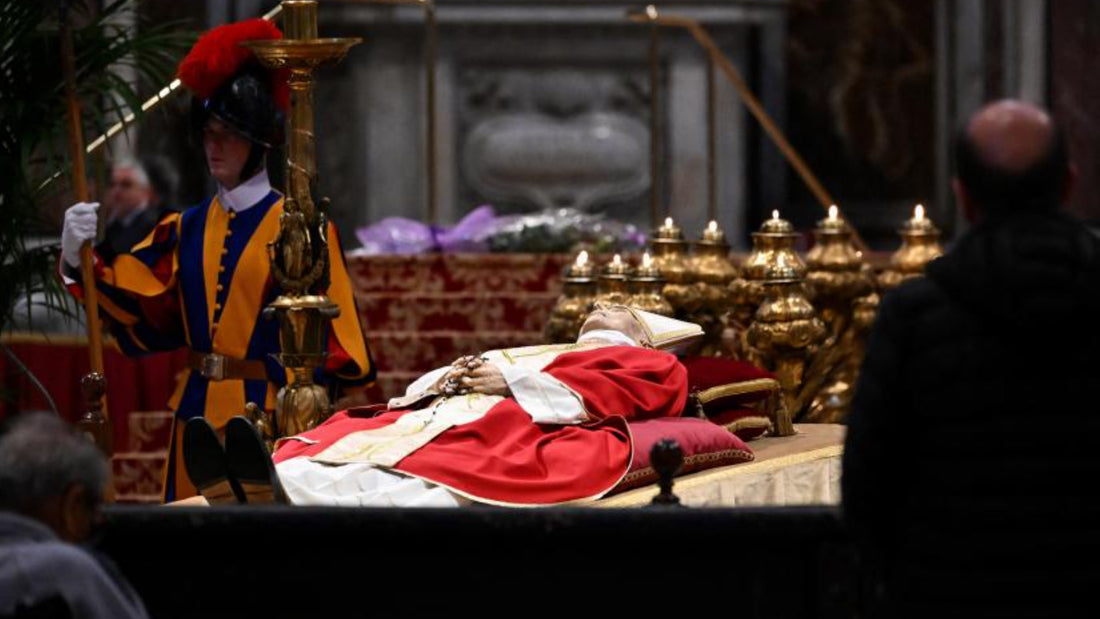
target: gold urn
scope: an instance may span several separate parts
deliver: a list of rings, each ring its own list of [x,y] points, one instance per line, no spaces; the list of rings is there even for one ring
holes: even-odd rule
[[[847,221],[840,217],[837,207],[833,205],[829,209],[828,216],[819,222],[813,233],[816,242],[806,256],[808,270],[806,278],[815,302],[822,308],[825,321],[832,324],[841,316],[847,317],[850,313],[851,303],[857,298],[871,293],[874,289],[873,279],[862,254],[852,243],[853,233]]]
[[[574,262],[566,268],[562,278],[562,293],[551,313],[545,329],[545,336],[549,343],[569,343],[575,340],[596,296],[596,273],[587,251],[581,251]]]
[[[726,317],[730,308],[730,282],[736,279],[738,271],[729,258],[729,247],[724,234],[715,221],[710,221],[700,240],[694,243],[694,252],[688,264],[688,272],[698,298],[697,308],[687,315],[687,319],[700,325],[705,333],[701,355],[728,355],[734,346],[724,343],[731,338],[726,337],[727,322]]]
[[[630,279],[632,290],[632,295],[628,304],[632,307],[645,311],[666,316],[672,317],[676,311],[664,295],[665,281],[660,270],[656,265],[648,252],[643,254],[642,261]]]
[[[899,232],[903,244],[891,257],[889,265],[878,277],[879,286],[884,290],[890,289],[909,279],[923,275],[926,264],[944,254],[943,249],[939,242],[940,232],[931,220],[927,218],[922,204],[915,207],[913,217],[906,222]]]
[[[777,412],[774,429],[776,434],[782,436],[794,434],[792,418],[801,410],[800,394],[803,383],[803,373],[817,346],[825,338],[826,328],[804,293],[803,280],[798,267],[789,265],[771,265],[761,280],[765,298],[757,309],[746,335],[746,340],[766,367],[775,373],[782,387],[783,397]]]
[[[596,302],[605,305],[628,305],[631,297],[629,282],[631,271],[630,265],[622,260],[621,254],[614,254],[612,260],[601,269],[598,280]]]
[[[683,235],[681,228],[670,217],[665,219],[664,225],[655,231],[650,241],[654,264],[665,281],[663,295],[673,307],[678,316],[684,317],[696,311],[699,307],[701,298],[691,281],[689,270],[688,244]]]
[[[741,264],[740,277],[731,282],[729,287],[733,304],[732,316],[736,323],[746,325],[751,321],[759,305],[764,301],[765,295],[763,283],[771,273],[779,271],[789,271],[793,277],[802,280],[806,274],[806,265],[794,248],[799,236],[790,222],[779,217],[779,211],[773,211],[770,219],[763,223],[757,232],[752,233],[753,245],[752,251]]]

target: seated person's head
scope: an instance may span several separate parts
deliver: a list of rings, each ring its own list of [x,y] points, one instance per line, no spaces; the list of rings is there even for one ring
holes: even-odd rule
[[[108,477],[107,462],[92,442],[56,416],[45,413],[26,413],[11,419],[9,429],[0,436],[0,509],[15,512],[42,522],[51,528],[62,540],[78,542],[89,537],[99,517],[99,509]]]
[[[601,330],[617,331],[629,337],[642,347],[650,344],[649,339],[644,328],[636,316],[624,305],[597,305],[587,317],[580,330],[581,335],[592,331]]]
[[[967,219],[975,223],[987,217],[1015,212],[1051,210],[1068,201],[1076,174],[1069,160],[1063,132],[1043,109],[1025,102],[1006,100],[986,105],[971,117],[955,140],[956,172],[952,187]]]

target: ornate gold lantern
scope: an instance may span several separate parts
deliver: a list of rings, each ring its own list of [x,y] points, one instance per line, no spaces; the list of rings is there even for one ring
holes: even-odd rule
[[[753,249],[741,265],[740,276],[729,285],[733,303],[732,316],[736,324],[747,325],[752,319],[757,309],[764,299],[763,281],[768,278],[768,274],[777,270],[789,270],[797,279],[802,280],[806,274],[806,265],[795,249],[795,244],[799,237],[791,223],[781,218],[777,210],[773,210],[771,219],[765,221],[757,232],[752,233]]]
[[[628,304],[631,296],[628,281],[631,271],[629,264],[623,261],[620,254],[614,254],[613,259],[601,270],[598,281],[598,292],[595,302],[607,305],[624,305]]]
[[[268,246],[272,274],[283,292],[264,312],[278,318],[281,350],[279,360],[292,374],[291,382],[279,391],[274,420],[259,411],[256,421],[276,438],[300,433],[316,426],[331,414],[332,408],[325,389],[311,382],[313,371],[324,363],[327,350],[325,335],[328,322],[339,315],[340,309],[325,296],[329,271],[327,238],[328,226],[324,211],[325,198],[315,205],[312,190],[317,180],[315,149],[313,92],[313,71],[320,66],[343,58],[351,47],[362,41],[357,38],[317,38],[317,3],[311,0],[286,0],[282,3],[285,39],[245,42],[267,68],[287,70],[290,93],[290,108],[287,119],[288,139],[286,161],[287,189],[278,234]]]
[[[726,327],[726,318],[730,305],[729,283],[737,277],[737,270],[729,258],[729,247],[723,231],[719,228],[716,221],[711,221],[703,232],[701,239],[694,244],[694,253],[688,264],[689,277],[692,282],[699,299],[697,308],[688,314],[687,319],[698,324],[704,329],[705,337],[701,351],[702,355],[729,354],[728,347],[723,344]]]
[[[865,268],[866,262],[852,242],[852,231],[847,222],[839,216],[838,208],[834,205],[829,208],[828,216],[819,222],[814,232],[815,245],[806,255],[808,270],[806,278],[816,304],[821,308],[823,317],[834,331],[842,326],[839,322],[850,317],[852,301],[873,291],[874,285],[870,272]]]
[[[641,263],[630,279],[633,292],[628,305],[641,310],[670,317],[674,315],[674,308],[663,294],[665,282],[660,271],[655,264],[648,252],[643,254]]]
[[[656,230],[650,242],[654,263],[665,282],[663,294],[679,316],[684,317],[697,310],[701,299],[691,281],[688,269],[688,244],[684,238],[681,228],[670,217],[665,219],[664,225]]]
[[[785,436],[794,433],[792,418],[800,412],[802,400],[803,373],[817,346],[825,338],[826,328],[804,293],[803,278],[795,265],[772,263],[763,274],[761,281],[765,298],[756,311],[752,322],[747,331],[746,341],[758,354],[764,365],[775,373],[782,387],[783,397],[777,410],[774,431],[776,435]]]
[[[907,221],[899,232],[903,244],[891,257],[889,267],[880,274],[878,279],[880,287],[885,290],[892,288],[904,281],[922,275],[928,262],[943,255],[943,249],[938,242],[940,232],[931,220],[926,218],[924,206],[919,204],[914,209],[913,217]]]
[[[567,343],[575,340],[596,296],[596,282],[594,265],[589,261],[588,251],[581,251],[574,262],[566,269],[562,279],[563,291],[551,313],[545,329],[546,339],[552,343]]]

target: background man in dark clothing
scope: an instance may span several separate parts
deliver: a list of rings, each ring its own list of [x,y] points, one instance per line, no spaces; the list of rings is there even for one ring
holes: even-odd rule
[[[33,413],[15,418],[11,429],[0,437],[0,617],[33,616],[127,619],[147,617],[142,602],[109,562],[75,545],[90,538],[98,520],[99,507],[108,477],[107,463],[94,444],[50,413]]]
[[[1060,131],[1042,109],[1019,102],[1003,101],[986,106],[971,118],[956,143],[957,176],[953,184],[957,199],[972,227],[946,256],[928,265],[927,277],[907,283],[885,296],[870,341],[849,424],[842,482],[845,518],[864,547],[889,611],[914,616],[945,610],[967,611],[976,616],[1050,616],[1061,608],[1086,613],[1083,604],[1098,605],[1100,598],[1090,590],[1099,582],[1097,530],[1100,525],[1100,412],[1095,387],[1100,368],[1100,243],[1083,225],[1058,211],[1069,197],[1076,176]]]
[[[96,250],[108,253],[112,256],[122,253],[128,253],[134,245],[144,239],[157,223],[159,212],[160,197],[155,189],[143,164],[131,159],[122,159],[112,166],[110,185],[105,202],[105,227],[103,240]]]

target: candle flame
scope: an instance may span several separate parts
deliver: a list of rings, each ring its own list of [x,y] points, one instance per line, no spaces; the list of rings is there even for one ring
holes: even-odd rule
[[[772,213],[772,219],[774,220],[778,220],[780,219],[780,215],[778,210],[773,210]]]
[[[711,220],[708,225],[708,230],[711,232],[717,232],[718,230],[718,225],[716,221],[715,220]]]
[[[581,267],[585,266],[589,260],[589,256],[587,251],[583,250],[578,254],[576,261],[576,266]]]
[[[646,10],[647,17],[651,20],[656,20],[658,15],[656,6],[652,5],[647,5]]]
[[[828,213],[828,218],[834,221],[838,219],[839,210],[836,204],[834,204],[829,206]]]
[[[648,269],[652,267],[652,257],[648,251],[644,253],[642,259],[642,267]]]
[[[914,209],[913,219],[916,221],[922,221],[925,217],[925,207],[921,204],[917,204]]]
[[[672,228],[673,226],[673,219],[670,217],[666,217],[664,223],[664,227],[667,228]]]
[[[612,265],[615,266],[621,266],[622,264],[622,260],[620,254],[614,254],[612,261]]]

